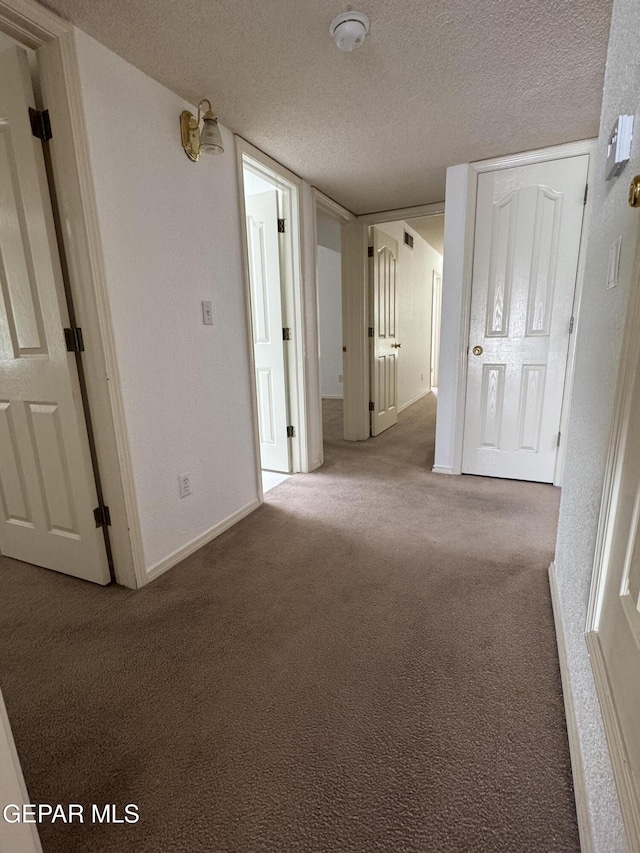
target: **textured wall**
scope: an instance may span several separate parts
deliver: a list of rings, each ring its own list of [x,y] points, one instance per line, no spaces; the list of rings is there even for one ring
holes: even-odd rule
[[[110,301],[147,569],[257,499],[245,311],[245,287],[241,252],[239,206],[234,144],[231,134],[223,128],[225,154],[190,163],[180,147],[178,117],[186,103],[78,30],[78,53]],[[177,476],[190,472],[193,494],[180,500]],[[212,300],[214,326],[202,325],[201,300]]]
[[[406,221],[383,223],[378,227],[399,242],[397,284],[397,339],[402,345],[399,355],[398,372],[398,408],[402,409],[430,390],[431,325],[433,270],[442,271],[442,258]],[[403,239],[405,230],[414,237],[414,249],[404,245]]]
[[[638,48],[640,25],[637,0],[615,0],[606,72],[595,182],[591,188],[593,211],[590,227],[585,281],[577,328],[575,378],[569,421],[565,481],[562,496],[556,558],[556,566],[563,625],[592,818],[596,852],[612,853],[626,849],[584,637],[585,623],[607,449],[624,321],[630,288],[640,214],[627,206],[627,194],[630,178],[640,170],[640,118],[637,112],[640,98],[640,72]],[[617,115],[636,112],[632,159],[619,179],[607,183],[603,177],[608,137]],[[606,291],[605,286],[609,245],[622,234],[622,249],[619,287]]]

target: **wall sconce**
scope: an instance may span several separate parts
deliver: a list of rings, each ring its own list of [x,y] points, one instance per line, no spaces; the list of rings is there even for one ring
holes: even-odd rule
[[[207,99],[203,99],[199,102],[197,119],[187,109],[181,113],[180,122],[182,145],[188,157],[193,161],[197,161],[202,151],[220,155],[224,150],[216,116],[212,111],[211,102]],[[203,104],[208,104],[208,109],[202,117],[202,130],[200,130],[201,108]]]

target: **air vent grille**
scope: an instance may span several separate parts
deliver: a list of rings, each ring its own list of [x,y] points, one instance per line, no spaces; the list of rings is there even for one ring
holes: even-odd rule
[[[408,233],[409,232],[404,231],[404,243],[412,249],[413,249],[414,245],[414,240],[413,236]]]

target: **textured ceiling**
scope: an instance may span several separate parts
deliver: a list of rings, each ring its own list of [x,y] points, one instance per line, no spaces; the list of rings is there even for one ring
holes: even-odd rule
[[[439,254],[443,255],[444,231],[444,215],[431,215],[407,220],[410,226],[422,236]]]
[[[446,166],[597,135],[611,0],[366,0],[355,7],[370,16],[371,32],[363,46],[351,54],[340,53],[327,31],[332,17],[347,8],[340,0],[123,0],[48,0],[47,5],[170,89],[194,103],[202,96],[210,97],[222,123],[358,214],[443,200]]]

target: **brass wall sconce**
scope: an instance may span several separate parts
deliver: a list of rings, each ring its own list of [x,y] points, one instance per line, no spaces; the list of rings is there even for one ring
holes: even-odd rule
[[[216,117],[212,110],[211,104],[208,99],[202,99],[198,105],[198,113],[197,118],[186,110],[181,113],[180,122],[182,146],[190,160],[195,161],[199,160],[202,151],[214,154],[220,154],[224,152],[221,136]],[[201,113],[201,108],[204,103],[209,106],[202,116],[202,129],[200,129]]]

